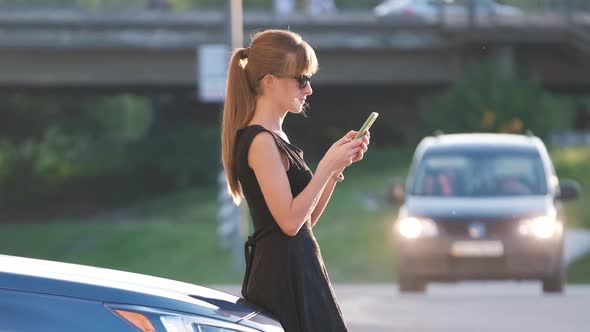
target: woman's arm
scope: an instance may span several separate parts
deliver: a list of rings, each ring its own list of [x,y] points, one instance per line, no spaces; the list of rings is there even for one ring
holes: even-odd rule
[[[290,236],[295,236],[306,220],[310,219],[313,212],[321,198],[323,192],[333,173],[337,169],[350,165],[355,155],[360,151],[362,142],[349,141],[344,138],[335,143],[319,164],[314,175],[304,190],[295,197],[292,196],[290,186],[281,155],[272,135],[267,132],[260,132],[253,140],[248,153],[248,161],[255,174],[270,212],[283,232]]]
[[[328,182],[324,189],[316,207],[313,211],[311,215],[311,225],[314,226],[323,212],[329,201],[337,183],[332,177]]]
[[[313,227],[316,224],[323,212],[329,201],[337,183],[333,176],[325,187],[318,203],[311,216],[311,223]],[[363,158],[364,152],[367,151],[370,140],[370,134],[368,131],[363,138],[364,144],[360,147],[362,147],[361,151],[353,158],[353,162],[359,161]],[[356,135],[356,131],[351,131],[346,137],[352,138]],[[343,172],[344,168],[335,171],[334,174],[339,174]]]

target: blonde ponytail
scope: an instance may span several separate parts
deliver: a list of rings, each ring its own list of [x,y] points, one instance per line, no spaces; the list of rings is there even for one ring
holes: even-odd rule
[[[236,204],[240,204],[242,193],[241,188],[236,176],[234,166],[234,156],[236,134],[239,129],[245,127],[252,118],[254,114],[255,92],[249,83],[245,68],[247,61],[248,53],[248,49],[239,49],[232,54],[229,66],[227,80],[226,96],[223,114],[221,139],[222,143],[222,160],[224,168],[226,172],[228,187],[228,191]]]

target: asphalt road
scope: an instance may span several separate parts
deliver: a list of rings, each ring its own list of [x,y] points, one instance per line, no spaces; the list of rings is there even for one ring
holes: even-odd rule
[[[590,286],[568,285],[563,295],[543,295],[540,283],[534,282],[467,282],[455,284],[429,284],[427,294],[399,294],[395,284],[361,285],[348,285],[338,284],[334,286],[345,319],[351,332],[398,332],[489,332],[493,331],[508,332],[585,332],[590,331]],[[237,295],[238,286],[221,286],[215,288]]]
[[[590,315],[587,306],[590,301],[590,286],[568,286],[562,295],[542,295],[540,283],[530,282],[525,283],[507,282],[505,283],[478,283],[436,284],[430,285],[426,294],[399,294],[395,285],[337,285],[335,289],[351,332],[376,332],[387,331],[422,332],[465,331],[483,332],[492,331],[515,332],[532,331],[536,332],[561,331],[575,332],[590,331]]]

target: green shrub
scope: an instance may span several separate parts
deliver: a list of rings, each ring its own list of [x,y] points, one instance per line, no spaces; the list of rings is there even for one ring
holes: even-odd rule
[[[215,183],[216,175],[210,171],[220,169],[219,144],[219,133],[217,128],[202,128],[196,125],[188,125],[184,127],[161,131],[136,142],[114,144],[108,140],[97,142],[82,149],[70,144],[66,136],[55,136],[36,145],[28,144],[21,145],[17,148],[8,148],[6,144],[0,144],[0,165],[7,164],[0,173],[0,206],[17,209],[29,206],[40,208],[66,201],[68,206],[79,205],[79,210],[98,208],[102,206],[121,206],[150,196],[184,188],[193,185],[206,185]],[[59,146],[70,148],[59,150]]]
[[[37,210],[47,214],[49,210],[88,211],[105,207],[121,206],[140,199],[193,185],[212,184],[216,178],[210,171],[220,169],[219,146],[219,133],[217,128],[208,128],[189,121],[153,126],[152,109],[146,97],[128,95],[110,96],[83,95],[75,97],[49,94],[36,96],[16,93],[2,93],[0,97],[0,115],[3,120],[0,124],[0,209],[18,212]]]
[[[137,167],[161,176],[170,180],[169,185],[170,189],[180,189],[193,184],[211,184],[216,182],[216,174],[211,174],[211,170],[220,169],[220,148],[219,139],[220,135],[218,127],[201,127],[197,125],[186,125],[179,128],[159,132],[146,138],[132,147],[133,163]]]
[[[542,138],[547,138],[551,132],[570,127],[573,110],[573,104],[570,99],[553,95],[545,91],[537,80],[516,78],[492,63],[485,63],[470,67],[466,71],[464,77],[454,84],[443,94],[430,99],[421,106],[420,113],[424,124],[425,134],[430,134],[435,130],[439,129],[445,132],[493,132],[522,133],[529,129]]]

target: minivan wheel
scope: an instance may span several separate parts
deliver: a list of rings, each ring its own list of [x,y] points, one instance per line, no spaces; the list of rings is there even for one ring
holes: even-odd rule
[[[561,271],[558,271],[550,276],[543,279],[542,280],[542,284],[543,292],[546,293],[559,293],[563,292],[563,289],[565,277],[565,273]]]
[[[403,293],[412,292],[425,292],[427,283],[426,281],[415,277],[409,276],[400,276],[398,279],[398,285],[399,291]]]

